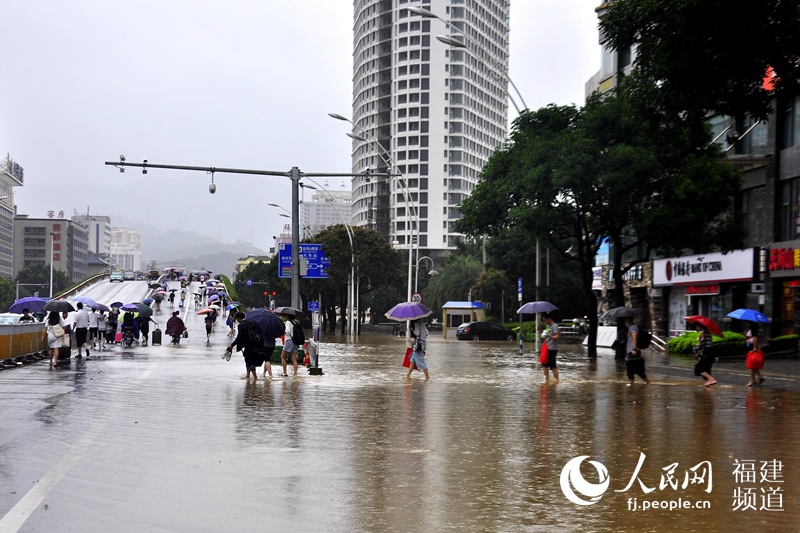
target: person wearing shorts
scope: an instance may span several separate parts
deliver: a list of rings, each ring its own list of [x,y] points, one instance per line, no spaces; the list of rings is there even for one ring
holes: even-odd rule
[[[294,331],[294,315],[284,314],[285,320],[285,329],[284,344],[281,353],[281,361],[283,370],[282,377],[288,377],[287,368],[287,358],[291,355],[292,362],[295,376],[297,375],[298,369],[298,364],[297,359],[299,347],[294,344],[292,338]]]
[[[542,364],[544,376],[546,382],[550,382],[549,373],[552,369],[552,371],[555,382],[559,382],[559,374],[557,366],[557,354],[559,346],[559,329],[558,325],[549,314],[545,314],[543,319],[547,327],[541,336],[547,344],[548,350],[548,360],[546,364]]]
[[[91,345],[93,349],[96,348],[96,343],[99,332],[98,316],[94,308],[91,308],[89,314],[89,334],[88,341]]]
[[[629,385],[633,385],[635,376],[639,376],[649,385],[650,381],[647,376],[645,368],[645,362],[640,350],[637,345],[639,331],[638,326],[634,325],[632,317],[626,317],[625,321],[627,328],[626,363],[626,371],[629,381]]]
[[[425,360],[425,356],[427,341],[428,330],[421,318],[410,323],[414,341],[412,345],[412,352],[410,356],[410,363],[408,372],[405,379],[410,379],[412,371],[415,367],[424,373],[427,382],[430,378],[428,368]]]
[[[85,348],[87,357],[90,356],[89,348],[87,344],[89,321],[89,313],[84,308],[82,303],[78,302],[76,306],[78,310],[74,320],[73,327],[76,337],[76,342],[78,349],[78,357],[82,357],[82,349]]]

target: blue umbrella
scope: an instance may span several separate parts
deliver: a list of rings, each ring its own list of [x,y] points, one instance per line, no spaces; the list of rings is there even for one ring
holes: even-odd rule
[[[414,302],[403,302],[396,305],[387,312],[385,314],[386,317],[392,320],[399,321],[415,320],[426,317],[432,314],[432,310],[420,303]]]
[[[23,309],[27,309],[32,313],[40,310],[44,307],[48,300],[47,298],[29,297],[25,297],[17,300],[11,305],[8,311],[12,313],[21,313]]]
[[[741,308],[731,312],[726,316],[733,318],[746,321],[752,322],[763,323],[767,323],[771,321],[764,315],[758,311],[750,309],[745,308]]]
[[[558,310],[558,307],[548,302],[544,301],[536,301],[532,302],[528,302],[522,306],[518,309],[517,314],[527,314],[546,313],[551,311]]]
[[[123,302],[117,301],[112,303],[111,303],[109,307],[115,308],[113,307],[120,308],[124,305]]]
[[[285,326],[282,320],[277,315],[270,311],[263,309],[254,309],[245,314],[245,319],[254,321],[260,328],[265,339],[274,339],[281,336],[285,333]]]
[[[146,305],[149,305],[156,300],[152,299],[154,298],[145,298],[145,299],[141,301]]]
[[[93,299],[86,296],[76,296],[69,298],[69,299],[73,301],[80,302],[86,306],[93,307],[98,304]]]
[[[99,311],[101,310],[105,312],[110,312],[110,308],[102,304],[96,303],[95,304],[91,306],[94,310]]]

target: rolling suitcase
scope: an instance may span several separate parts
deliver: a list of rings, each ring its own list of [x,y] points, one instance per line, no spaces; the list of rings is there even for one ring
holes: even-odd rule
[[[152,335],[151,344],[154,345],[161,345],[162,341],[162,331],[157,327],[152,331]]]

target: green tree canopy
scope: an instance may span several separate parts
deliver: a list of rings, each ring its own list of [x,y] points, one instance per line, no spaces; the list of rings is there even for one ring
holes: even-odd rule
[[[599,245],[606,239],[611,240],[615,267],[615,305],[623,305],[622,258],[626,250],[643,247],[645,259],[650,248],[676,252],[687,249],[702,250],[720,242],[732,246],[741,242],[742,230],[732,215],[732,199],[738,188],[738,176],[726,165],[720,162],[707,132],[666,118],[663,114],[639,106],[637,100],[628,97],[626,83],[610,94],[592,96],[582,110],[572,106],[552,106],[520,115],[515,122],[510,141],[490,158],[471,197],[462,203],[459,230],[472,235],[499,235],[516,225],[542,241],[564,258],[579,261],[580,280],[591,310],[597,306],[592,287],[592,269]],[[597,318],[591,313],[590,347],[594,346]],[[577,254],[566,254],[569,247]]]
[[[616,50],[627,50],[635,46],[634,76],[641,81],[641,87],[659,86],[658,92],[647,91],[653,105],[676,115],[685,113],[701,123],[709,112],[741,118],[748,114],[765,120],[769,113],[772,92],[762,83],[768,68],[772,68],[777,77],[775,87],[778,93],[797,94],[800,77],[800,3],[796,0],[692,0],[615,0],[604,4],[607,8],[600,21],[601,42]]]
[[[50,265],[42,263],[31,265],[19,271],[14,281],[19,284],[19,297],[32,296],[37,291],[41,297],[47,297],[50,293]],[[54,296],[68,288],[71,282],[68,276],[63,272],[58,270],[53,270],[53,294]]]

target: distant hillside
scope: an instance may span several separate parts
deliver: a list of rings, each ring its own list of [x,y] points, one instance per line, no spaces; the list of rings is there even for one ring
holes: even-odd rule
[[[265,251],[249,243],[238,242],[234,243],[224,243],[214,238],[191,231],[175,230],[164,232],[152,226],[135,223],[120,218],[112,221],[113,225],[119,227],[125,227],[138,230],[142,236],[142,262],[145,267],[150,261],[154,261],[161,266],[170,266],[166,263],[183,263],[190,269],[209,269],[216,273],[231,275],[235,267],[237,260],[248,255],[266,255]]]

